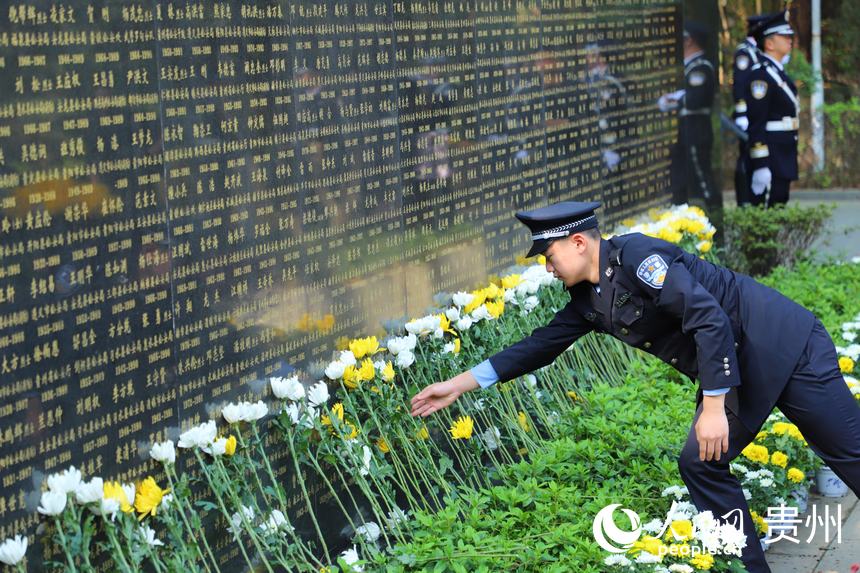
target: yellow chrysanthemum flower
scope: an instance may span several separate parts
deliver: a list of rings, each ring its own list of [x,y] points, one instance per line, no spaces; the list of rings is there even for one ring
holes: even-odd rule
[[[578,394],[574,391],[567,391],[567,395],[574,401],[581,401],[581,399]]]
[[[854,361],[849,357],[843,356],[839,358],[838,362],[841,373],[845,374],[849,374],[853,372],[855,365]]]
[[[518,424],[525,432],[529,432],[530,428],[526,414],[523,411],[519,411],[518,416]]]
[[[702,570],[709,570],[714,564],[714,557],[709,553],[701,553],[690,559],[689,563],[697,569]]]
[[[461,339],[459,338],[455,338],[454,341],[454,354],[459,354],[459,353],[461,349]]]
[[[390,447],[389,446],[384,438],[380,437],[377,441],[376,444],[379,450],[384,454],[389,452],[390,451]]]
[[[347,441],[355,439],[358,435],[359,432],[356,426],[350,422],[345,422],[344,425],[347,430],[342,437]]]
[[[706,214],[703,209],[697,206],[689,206],[688,209],[693,213],[701,217],[705,218]]]
[[[788,432],[790,424],[783,422],[775,422],[772,427],[771,430],[774,434],[778,435],[782,435]]]
[[[513,274],[502,278],[501,282],[503,289],[511,289],[517,286],[522,283],[522,277],[518,274]]]
[[[765,438],[770,434],[766,431],[760,431],[756,436],[755,440],[757,441]]]
[[[378,339],[374,336],[355,339],[349,343],[349,349],[353,354],[358,361],[366,356],[375,354],[380,351]]]
[[[450,321],[446,315],[443,313],[437,315],[440,320],[440,327],[443,332],[447,332],[453,335],[457,335],[457,332],[451,328]]]
[[[784,468],[787,466],[788,460],[787,455],[780,451],[776,451],[771,455],[770,460],[771,464]]]
[[[636,541],[628,551],[630,553],[637,554],[643,551],[647,552],[653,555],[660,555],[662,546],[664,548],[664,543],[658,538],[646,535],[641,538],[640,540]]]
[[[467,314],[471,313],[485,302],[486,296],[483,290],[472,291],[473,300],[467,305],[463,308],[463,312]]]
[[[162,490],[151,476],[143,480],[136,489],[136,493],[134,506],[140,515],[140,520],[148,514],[154,516],[162,500],[163,496],[169,492],[169,489]],[[124,491],[122,496],[125,497]]]
[[[678,541],[685,541],[693,539],[693,526],[691,520],[674,520],[670,525],[670,530],[666,536],[668,541],[673,538]]]
[[[226,440],[225,449],[225,455],[230,456],[234,455],[237,447],[237,440],[234,435],[230,435]]]
[[[806,441],[799,429],[795,424],[789,424],[788,431],[789,436],[800,441]]]
[[[769,526],[764,518],[758,515],[757,512],[751,510],[750,512],[751,516],[756,528],[756,531],[761,534],[767,534],[769,530]]]
[[[426,426],[427,425],[422,425],[422,426],[419,430],[416,435],[419,439],[424,440],[430,439],[429,438],[429,432]]]
[[[385,366],[382,371],[381,375],[384,380],[389,382],[393,380],[395,376],[395,372],[391,361],[387,361]]]
[[[471,438],[474,426],[472,418],[469,416],[460,416],[452,425],[449,431],[454,439],[467,439]]]
[[[331,414],[335,416],[342,423],[344,419],[344,408],[342,402],[338,402],[333,405],[331,409]],[[322,415],[320,418],[322,425],[328,426],[332,426],[331,416],[327,415]]]
[[[361,378],[357,369],[352,365],[348,365],[344,370],[342,377],[345,386],[350,389],[354,389],[357,388],[361,381]]]
[[[741,452],[744,456],[752,461],[754,461],[766,464],[770,458],[768,450],[765,446],[757,445],[752,443],[747,446]]]
[[[495,284],[491,284],[484,289],[485,298],[488,300],[495,299],[501,297],[505,292]]]
[[[705,253],[709,252],[711,250],[712,246],[712,242],[707,240],[706,241],[702,241],[698,246],[700,252]]]
[[[788,480],[794,483],[799,483],[805,480],[805,475],[803,471],[797,468],[793,467],[788,470],[787,475]]]
[[[504,299],[500,299],[494,302],[486,302],[485,305],[490,315],[497,319],[503,314],[505,306]]]
[[[132,512],[134,508],[132,507],[131,502],[125,492],[120,483],[115,481],[111,482],[105,481],[103,485],[104,498],[111,499],[118,501],[119,502],[121,511],[128,513]]]
[[[668,227],[665,227],[656,234],[657,238],[673,243],[679,243],[683,237],[681,233],[675,230]]]

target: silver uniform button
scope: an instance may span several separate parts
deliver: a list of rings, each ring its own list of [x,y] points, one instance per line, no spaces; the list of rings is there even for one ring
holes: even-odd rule
[[[727,364],[725,364],[723,365],[725,370],[729,370],[730,368],[731,367]]]
[[[643,345],[643,347],[647,349],[651,347],[652,345],[651,343],[646,341]]]
[[[629,334],[629,330],[627,328],[623,328],[622,327],[621,332],[623,335],[627,335]]]
[[[731,375],[731,371],[729,370],[727,370],[724,372],[725,376],[729,376]]]
[[[740,343],[735,342],[734,345],[735,348],[738,348],[739,344]]]
[[[727,364],[728,362],[729,364],[729,359],[728,357],[724,357],[723,362]]]
[[[673,365],[677,363],[678,361],[678,359],[676,358],[672,358],[670,361]]]

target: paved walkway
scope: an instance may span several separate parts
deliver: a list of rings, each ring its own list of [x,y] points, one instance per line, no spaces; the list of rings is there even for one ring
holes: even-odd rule
[[[773,573],[851,573],[851,566],[856,563],[860,563],[860,505],[856,496],[851,492],[842,498],[825,498],[814,494],[810,496],[807,512],[798,518],[804,521],[798,525],[797,534],[791,536],[798,544],[789,539],[782,539],[772,544],[765,555]],[[828,531],[824,528],[825,516],[836,517],[841,505],[841,531],[831,523]],[[841,532],[841,540],[836,536]]]

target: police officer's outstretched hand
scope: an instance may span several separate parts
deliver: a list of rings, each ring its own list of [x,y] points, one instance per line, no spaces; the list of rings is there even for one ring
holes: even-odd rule
[[[425,417],[452,404],[459,396],[468,391],[478,388],[479,385],[470,371],[466,371],[448,380],[428,385],[411,399],[411,415]]]
[[[706,396],[703,405],[703,409],[695,425],[696,436],[700,449],[700,460],[705,461],[715,460],[719,461],[722,454],[727,453],[729,444],[729,427],[722,399],[718,400],[714,399],[709,400]]]

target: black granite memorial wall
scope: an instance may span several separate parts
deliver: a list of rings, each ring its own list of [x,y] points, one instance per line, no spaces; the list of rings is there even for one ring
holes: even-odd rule
[[[0,404],[0,538],[36,529],[39,492],[45,475],[74,464],[88,474],[133,480],[156,469],[146,455],[149,443],[209,417],[213,404],[265,392],[268,375],[299,370],[308,381],[318,377],[338,338],[379,333],[385,320],[420,314],[437,292],[470,288],[514,262],[529,240],[512,213],[563,199],[603,201],[602,219],[608,224],[668,200],[669,147],[676,137],[677,117],[657,109],[658,97],[679,88],[681,7],[677,2],[654,0],[437,0],[214,2],[32,0],[7,3],[0,10]]]

